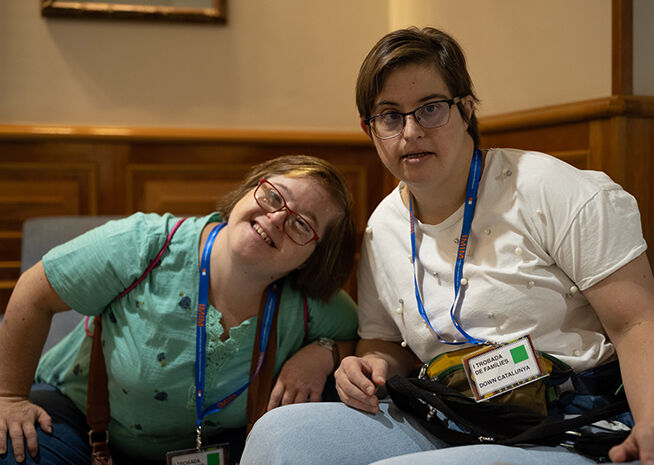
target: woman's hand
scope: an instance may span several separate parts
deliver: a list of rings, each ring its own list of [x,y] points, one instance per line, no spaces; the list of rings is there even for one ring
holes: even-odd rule
[[[377,413],[379,410],[379,402],[376,394],[377,388],[385,385],[388,368],[387,361],[379,357],[371,356],[361,357],[351,356],[343,359],[339,367],[335,372],[336,388],[340,398],[346,404],[352,407],[371,413]]]
[[[38,449],[37,435],[35,425],[37,422],[42,430],[48,433],[52,433],[52,422],[51,418],[44,409],[34,404],[23,398],[0,397],[0,455],[7,453],[7,435],[11,439],[15,461],[20,462],[25,461],[25,444],[26,442],[28,452],[32,457],[36,456]]]
[[[335,374],[337,392],[343,402],[352,407],[371,413],[377,413],[379,409],[379,401],[376,394],[379,387],[384,386],[387,379],[395,375],[407,375],[416,364],[417,360],[414,354],[409,349],[402,347],[400,343],[393,342],[376,339],[360,339],[357,344],[356,351],[357,356],[344,358]]]
[[[654,421],[644,423],[636,424],[630,434],[624,442],[612,448],[609,452],[609,457],[612,462],[622,462],[640,460],[643,465],[649,465],[654,463]]]
[[[332,355],[329,349],[322,347],[312,342],[301,349],[285,362],[270,395],[267,411],[282,405],[305,402],[308,400],[312,402],[320,401],[327,377],[332,372],[334,363]]]

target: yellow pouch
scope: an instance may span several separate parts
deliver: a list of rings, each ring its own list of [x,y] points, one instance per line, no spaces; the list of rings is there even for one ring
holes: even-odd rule
[[[462,358],[480,349],[476,345],[438,355],[429,362],[424,365],[420,373],[420,378],[437,381],[446,386],[456,390],[469,397],[474,397],[463,367]],[[490,403],[502,404],[506,403],[525,407],[542,415],[547,416],[547,377],[530,383],[488,399]],[[549,354],[537,352],[539,362],[544,373],[550,374],[555,367],[562,371],[572,370],[567,365]]]

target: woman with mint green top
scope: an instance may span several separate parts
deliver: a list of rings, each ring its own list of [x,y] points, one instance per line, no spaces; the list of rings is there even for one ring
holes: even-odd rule
[[[139,213],[122,220],[112,221],[54,249],[21,277],[11,298],[0,332],[0,449],[0,464],[26,459],[26,463],[88,463],[89,449],[84,418],[91,340],[87,337],[83,322],[37,363],[52,313],[72,308],[86,315],[103,315],[103,347],[107,368],[111,418],[109,434],[113,456],[141,463],[164,461],[167,452],[195,447],[197,411],[196,332],[202,278],[208,283],[205,324],[203,408],[209,407],[243,388],[249,380],[260,302],[269,297],[271,285],[280,280],[274,372],[277,376],[268,407],[319,399],[326,379],[334,368],[333,354],[322,345],[311,343],[321,337],[345,341],[356,338],[356,315],[354,302],[341,289],[352,267],[354,234],[350,194],[342,177],[327,162],[311,157],[288,155],[255,167],[241,187],[225,199],[218,212],[202,218],[188,218],[178,227],[159,264],[130,292],[119,300],[111,300],[140,276],[157,254],[179,218]],[[247,390],[230,401],[200,418],[204,445],[226,440],[222,433],[245,426]],[[208,261],[209,277],[203,278],[200,271],[203,253]],[[59,413],[62,402],[70,402],[80,411]],[[302,295],[307,296],[309,315],[306,331]],[[341,355],[348,352],[347,343],[339,343]],[[36,383],[28,400],[33,378]]]

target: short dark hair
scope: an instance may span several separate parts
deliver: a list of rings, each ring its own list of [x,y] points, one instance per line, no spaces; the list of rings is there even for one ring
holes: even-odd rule
[[[318,181],[327,191],[341,213],[327,225],[325,231],[318,242],[314,251],[303,266],[293,271],[288,275],[293,286],[309,297],[323,300],[327,300],[344,285],[351,273],[354,263],[355,241],[355,229],[352,208],[353,202],[351,192],[345,179],[332,164],[320,158],[303,155],[285,155],[256,165],[249,171],[241,185],[220,200],[217,209],[222,215],[223,220],[227,221],[236,203],[258,185],[261,179],[277,175],[281,175],[296,178],[309,177]]]
[[[356,86],[356,101],[360,117],[369,119],[375,101],[382,89],[389,74],[394,70],[410,64],[418,63],[435,66],[442,76],[453,98],[470,95],[474,101],[479,102],[473,91],[472,81],[468,72],[463,51],[459,45],[450,35],[431,27],[420,29],[411,26],[410,28],[397,30],[382,37],[369,52],[360,69]],[[463,106],[460,102],[457,106],[463,118],[468,124],[468,131],[477,147],[480,141],[478,123],[474,108],[469,119],[465,112]]]

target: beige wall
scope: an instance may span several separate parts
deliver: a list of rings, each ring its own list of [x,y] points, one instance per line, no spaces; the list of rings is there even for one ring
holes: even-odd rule
[[[390,28],[404,27],[408,25],[435,26],[452,34],[464,49],[477,94],[481,101],[480,116],[602,97],[611,96],[611,0],[468,0],[461,2],[446,0],[390,0]]]
[[[454,34],[465,50],[480,101],[480,116],[610,96],[611,92],[611,0],[344,0],[318,1],[296,0],[228,0],[229,19],[226,25],[182,24],[132,21],[41,18],[38,0],[0,0],[0,124],[116,125],[121,126],[280,129],[358,131],[353,88],[359,64],[373,43],[389,30],[410,25],[434,25]],[[634,93],[654,95],[654,56],[651,52],[654,1],[634,0]]]
[[[145,127],[190,127],[358,130],[353,88],[359,65],[371,44],[386,31],[388,20],[387,0],[334,0],[326,1],[286,0],[228,0],[228,21],[226,25],[187,24],[46,18],[40,16],[40,0],[0,0],[0,123],[23,124],[122,125]]]

